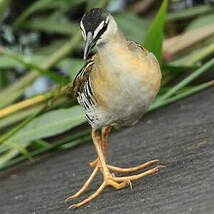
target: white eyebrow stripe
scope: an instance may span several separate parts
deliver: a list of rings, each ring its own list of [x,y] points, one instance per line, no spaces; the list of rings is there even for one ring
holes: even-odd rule
[[[99,32],[103,27],[104,25],[104,21],[102,21],[99,25],[94,32],[93,37],[94,39],[96,37]]]
[[[86,39],[86,34],[82,21],[80,23],[80,27],[84,40]]]
[[[84,27],[81,19],[80,23],[80,27],[83,31]]]
[[[109,18],[111,17],[108,16],[105,22],[107,24],[109,22]]]

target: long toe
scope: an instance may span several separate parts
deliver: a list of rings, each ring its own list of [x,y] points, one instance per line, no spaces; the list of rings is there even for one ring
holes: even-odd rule
[[[96,192],[95,192],[87,198],[80,202],[72,205],[68,207],[68,209],[73,208],[78,208],[84,205],[92,200],[98,196],[99,196],[106,186],[106,184],[104,181],[101,186],[98,188]]]
[[[78,197],[85,191],[86,191],[90,184],[92,182],[98,171],[98,166],[96,167],[95,168],[92,173],[88,179],[80,189],[78,192],[71,196],[66,199],[65,202],[70,201],[68,200],[72,200]]]
[[[112,171],[121,173],[134,172],[140,170],[141,170],[150,166],[153,165],[159,161],[160,160],[152,160],[150,161],[149,161],[143,164],[139,165],[135,167],[129,168],[124,168],[116,167],[111,165],[107,165],[108,169],[110,169]]]
[[[113,177],[113,180],[119,182],[127,181],[131,181],[139,179],[144,177],[150,175],[157,173],[160,169],[165,168],[165,166],[161,165],[158,166],[153,168],[142,173],[140,173],[136,175],[129,176],[117,177]]]
[[[114,187],[116,189],[121,189],[126,187],[129,185],[132,189],[131,181],[139,179],[145,177],[145,176],[157,173],[161,168],[164,168],[164,166],[160,165],[158,166],[153,168],[142,173],[140,173],[136,175],[119,177],[115,177],[114,175],[110,173],[103,175],[103,182],[99,188],[91,195],[89,197],[78,203],[72,205],[67,209],[73,208],[77,208],[89,202],[101,194],[105,187],[110,186]],[[74,195],[68,198],[66,201],[76,198],[85,190],[93,179],[97,172],[99,171],[100,167],[98,167],[98,163],[97,165],[93,172],[87,181],[79,191]],[[103,172],[102,169],[101,172]]]

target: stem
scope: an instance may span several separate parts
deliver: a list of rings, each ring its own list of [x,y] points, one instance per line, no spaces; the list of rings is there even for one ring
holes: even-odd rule
[[[14,100],[18,97],[22,95],[24,91],[24,89],[20,89],[18,90],[14,92],[12,93],[14,94],[10,94],[12,95],[5,97],[2,101],[1,99],[0,108],[4,107],[8,105]]]
[[[214,65],[214,58],[212,59],[201,67],[201,68],[198,69],[187,77],[182,81],[175,86],[165,94],[158,99],[157,101],[161,101],[166,99],[173,95],[174,94],[179,90],[191,82],[203,73],[208,69]]]
[[[1,93],[0,94],[0,100],[4,100],[6,96],[7,97],[10,97],[15,92],[21,90],[19,89],[23,89],[26,88],[28,84],[29,84],[35,79],[39,76],[38,72],[34,71],[32,71],[30,72],[19,80],[13,84],[11,85],[7,88]],[[19,93],[17,97],[14,96],[12,100],[11,98],[11,102],[12,102],[20,96],[20,95]]]
[[[38,97],[31,98],[27,100],[25,100],[16,104],[15,104],[3,109],[4,110],[0,110],[0,119],[4,117],[20,110],[24,108],[26,108],[34,104],[37,104],[47,100],[51,98],[53,94],[54,93],[45,93],[47,94],[36,96]]]
[[[194,51],[190,54],[181,58],[182,59],[177,59],[173,61],[171,61],[172,64],[179,65],[191,65],[196,64],[196,63],[201,61],[201,60],[214,53],[214,42],[209,45],[203,48],[204,47],[200,47],[200,51],[194,50],[196,51]]]
[[[208,88],[214,86],[214,80],[210,81],[206,83],[204,83],[198,86],[196,86],[192,88],[187,91],[181,93],[173,97],[166,100],[163,100],[162,102],[159,100],[158,100],[152,104],[151,104],[149,109],[148,112],[153,111],[161,107],[174,102],[191,95]]]
[[[190,59],[191,64],[194,64],[199,61],[203,59],[208,56],[214,52],[214,41],[212,44],[206,47],[201,50],[200,51],[198,54],[196,52],[195,55],[191,58],[193,59]]]
[[[51,55],[41,66],[41,68],[45,69],[49,69],[55,65],[57,63],[66,55],[72,52],[78,46],[80,42],[82,37],[80,32],[78,32],[73,38],[60,49],[56,52]]]
[[[69,149],[81,144],[85,143],[86,142],[90,139],[90,136],[89,131],[86,131],[86,132],[79,134],[75,136],[72,136],[69,140],[63,141],[58,142],[53,144],[49,147],[39,149],[31,153],[31,157],[35,157],[39,155],[43,154],[49,151],[52,151],[58,148],[65,146],[65,149],[69,148]],[[7,168],[11,167],[28,159],[26,156],[21,156],[5,163],[4,165],[0,166],[0,171],[1,171]],[[67,143],[68,145],[68,146],[66,145]]]
[[[173,11],[173,12],[168,14],[167,19],[167,21],[177,20],[181,19],[182,20],[186,18],[190,18],[191,17],[200,15],[206,13],[208,13],[213,10],[212,6],[210,5],[206,5],[202,6],[196,6],[192,8],[177,10],[179,11]]]
[[[31,115],[35,112],[36,112],[47,104],[46,102],[41,102],[43,103],[36,104],[27,108],[21,110],[15,114],[10,115],[2,119],[0,119],[0,129],[2,129],[14,124],[18,122],[20,122],[25,119]],[[68,101],[69,100],[65,98],[67,97],[63,97],[58,99],[50,106],[50,109],[53,109],[57,107],[60,107]],[[69,106],[71,105],[70,103]]]
[[[36,112],[40,109],[46,105],[46,103],[42,103],[40,104],[39,104],[35,106],[33,106],[29,108],[22,110],[19,112],[15,114],[11,115],[10,115],[7,117],[0,120],[0,129],[3,129],[18,122],[20,122],[25,119],[31,115],[35,112]]]
[[[34,114],[28,118],[12,129],[8,132],[4,134],[4,135],[0,137],[0,144],[4,142],[4,141],[8,139],[21,129],[24,127],[38,115],[44,111],[48,106],[46,105],[44,106],[42,106],[41,109]]]
[[[168,60],[174,56],[176,54],[183,51],[185,49],[192,46],[209,37],[213,36],[214,32],[214,26],[212,25],[207,25],[209,26],[202,27],[195,30],[189,31],[174,37],[169,39],[165,40],[163,46],[163,54],[164,52],[167,56]]]

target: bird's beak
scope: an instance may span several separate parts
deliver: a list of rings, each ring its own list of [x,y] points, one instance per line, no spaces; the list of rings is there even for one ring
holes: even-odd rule
[[[88,32],[86,37],[84,51],[84,55],[83,59],[86,60],[88,55],[90,51],[94,46],[95,44],[93,40],[93,37],[91,32]]]

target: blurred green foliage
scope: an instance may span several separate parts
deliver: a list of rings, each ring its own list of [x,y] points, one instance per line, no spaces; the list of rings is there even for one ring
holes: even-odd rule
[[[28,7],[21,10],[20,14],[13,14],[14,1],[2,0],[0,4],[1,19],[0,75],[0,170],[52,150],[61,149],[67,149],[88,141],[90,132],[83,130],[79,130],[80,134],[73,136],[72,128],[77,127],[86,121],[84,116],[75,99],[66,96],[65,92],[69,89],[76,74],[83,65],[82,54],[83,43],[79,28],[79,20],[86,10],[93,7],[107,7],[111,0],[37,0],[29,3]],[[163,0],[161,6],[159,1],[154,1],[149,8],[141,8],[143,12],[135,11],[132,6],[141,1],[131,1],[125,8],[112,13],[127,39],[140,43],[155,54],[161,64],[163,77],[162,87],[157,98],[150,107],[149,112],[205,89],[213,85],[213,75],[207,82],[191,84],[201,75],[207,71],[212,70],[214,66],[213,56],[214,50],[214,32],[213,13],[214,9],[212,5],[201,5],[191,8],[174,11],[170,9],[173,1]],[[48,90],[38,96],[25,97],[25,92],[39,77],[45,77],[53,84]],[[46,139],[51,136],[56,136],[68,130],[72,133],[70,139]]]

